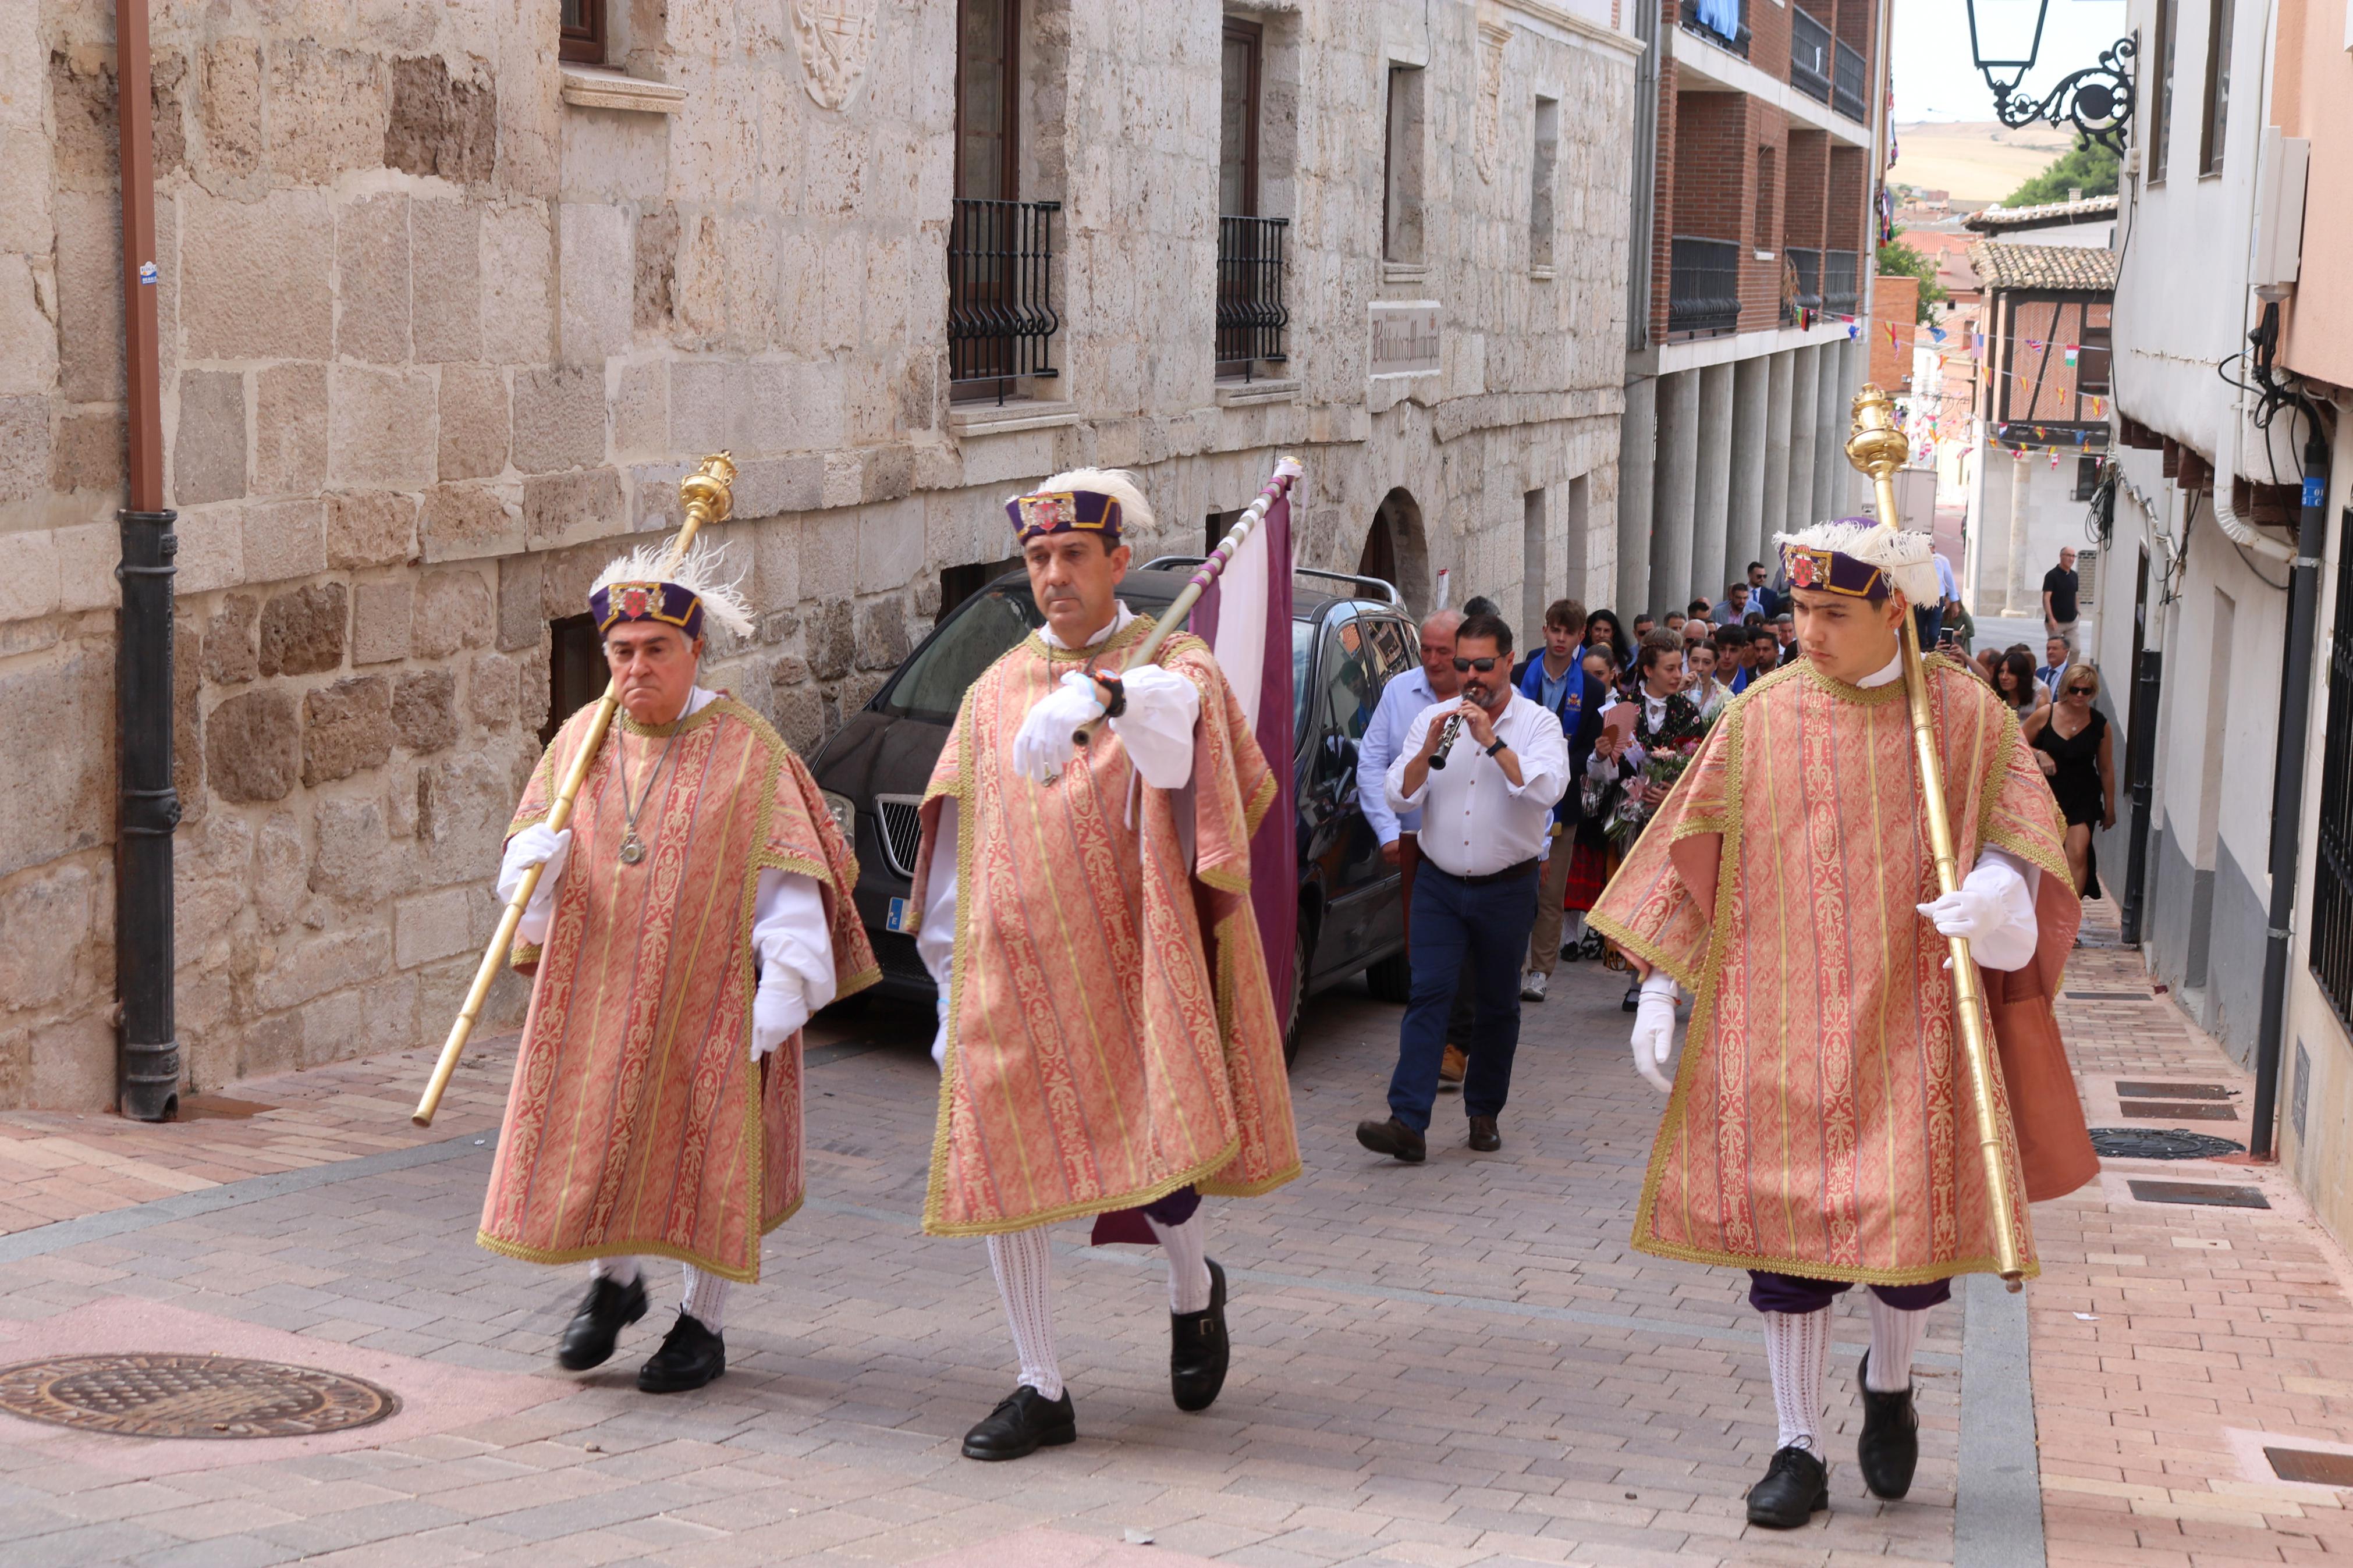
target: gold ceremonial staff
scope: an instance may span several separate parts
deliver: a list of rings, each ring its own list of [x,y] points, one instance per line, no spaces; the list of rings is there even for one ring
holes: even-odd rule
[[[1978,969],[1966,938],[1949,937],[1950,966],[1974,1118],[1996,1235],[1999,1273],[2009,1291],[2021,1289],[2024,1269],[2013,1231],[2018,1200],[2010,1186],[1992,1087],[1993,1064]],[[1915,618],[1907,612],[1900,630],[1904,667],[1920,778],[1920,789],[1940,894],[1951,894],[1959,884],[1956,853],[1933,725],[1932,710]],[[1893,478],[1909,456],[1909,439],[1894,426],[1892,398],[1875,384],[1864,384],[1853,399],[1853,428],[1845,448],[1851,464],[1873,480],[1881,529],[1896,531],[1898,513]]]
[[[539,882],[542,866],[529,867],[506,906],[411,1121],[428,1127],[492,984],[509,954],[521,919]],[[732,509],[732,481],[736,472],[729,452],[707,457],[701,468],[679,483],[684,505],[684,519],[661,567],[665,576],[675,571],[702,527],[727,519]],[[567,826],[586,773],[596,757],[618,704],[617,684],[611,680],[591,716],[586,736],[565,777],[545,824],[558,833]]]

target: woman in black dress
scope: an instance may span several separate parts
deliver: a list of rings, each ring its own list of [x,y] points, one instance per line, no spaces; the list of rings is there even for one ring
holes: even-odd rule
[[[2066,823],[2064,850],[2077,892],[2083,897],[2097,897],[2099,890],[2091,840],[2093,826],[2113,827],[2115,820],[2115,780],[2111,729],[2105,716],[2092,706],[2099,691],[2099,678],[2090,665],[2078,663],[2064,671],[2058,702],[2032,712],[2021,730],[2051,786]]]

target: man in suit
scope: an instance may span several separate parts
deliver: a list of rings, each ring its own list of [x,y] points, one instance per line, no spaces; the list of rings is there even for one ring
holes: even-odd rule
[[[1570,752],[1572,780],[1580,776],[1601,730],[1601,710],[1608,696],[1604,686],[1587,673],[1577,654],[1587,610],[1577,599],[1563,597],[1547,607],[1543,626],[1544,647],[1519,670],[1519,694],[1545,707],[1559,721]],[[1521,986],[1522,1000],[1541,1002],[1559,957],[1565,888],[1581,815],[1581,790],[1567,789],[1554,811],[1547,855],[1537,880],[1535,918]]]

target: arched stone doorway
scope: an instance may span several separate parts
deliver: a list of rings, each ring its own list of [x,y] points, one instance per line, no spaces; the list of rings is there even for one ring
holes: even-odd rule
[[[1390,489],[1377,509],[1356,569],[1358,574],[1378,578],[1395,584],[1416,618],[1427,614],[1430,586],[1421,510],[1410,493],[1401,487]]]

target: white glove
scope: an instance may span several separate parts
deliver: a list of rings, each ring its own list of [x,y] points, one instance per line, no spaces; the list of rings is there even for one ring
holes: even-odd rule
[[[1091,678],[1074,669],[1064,676],[1061,685],[1035,704],[1025,718],[1012,745],[1015,773],[1042,785],[1057,778],[1074,752],[1073,732],[1106,711]]]
[[[1672,1083],[1663,1070],[1673,1048],[1677,988],[1672,979],[1662,971],[1655,971],[1642,984],[1631,1041],[1634,1066],[1639,1074],[1662,1092],[1672,1092]]]
[[[750,1060],[755,1064],[782,1045],[805,1025],[809,1013],[797,977],[779,965],[769,968],[755,992]]]
[[[501,905],[511,900],[525,872],[533,866],[543,867],[519,925],[518,935],[527,943],[537,945],[544,941],[558,885],[564,873],[573,838],[572,829],[552,830],[543,822],[526,826],[509,838],[496,889]]]
[[[1972,942],[1972,958],[1986,967],[2007,972],[2022,967],[2033,957],[2038,931],[2031,888],[2008,856],[1989,848],[1953,892],[1915,907],[1946,937],[1961,937]]]

